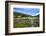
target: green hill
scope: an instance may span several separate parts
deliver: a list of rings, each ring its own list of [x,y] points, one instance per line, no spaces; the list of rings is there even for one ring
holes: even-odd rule
[[[31,15],[21,14],[23,13],[18,13],[14,12],[14,17],[19,17],[17,16],[24,17],[31,17]]]
[[[13,12],[15,13],[13,13],[15,18],[22,17],[39,17],[39,15],[36,16],[28,15],[21,13]]]

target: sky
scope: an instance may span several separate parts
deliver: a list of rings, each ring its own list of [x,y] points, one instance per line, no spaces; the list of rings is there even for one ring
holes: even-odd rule
[[[35,16],[39,14],[40,10],[39,8],[13,8],[13,12],[22,13],[28,15],[30,15]]]

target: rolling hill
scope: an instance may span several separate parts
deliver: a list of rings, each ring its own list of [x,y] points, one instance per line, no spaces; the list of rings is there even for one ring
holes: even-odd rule
[[[14,13],[14,17],[19,17],[17,16],[24,17],[39,17],[39,15],[35,16],[25,14],[21,13],[14,12],[13,15]]]

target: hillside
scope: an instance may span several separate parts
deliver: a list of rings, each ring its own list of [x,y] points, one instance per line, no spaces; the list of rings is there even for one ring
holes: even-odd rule
[[[19,17],[17,16],[22,17],[39,17],[39,15],[35,16],[25,14],[14,12],[14,17]]]
[[[36,16],[28,15],[20,13],[15,12],[13,13],[14,15],[14,21],[13,19],[14,23],[13,21],[14,24],[14,28],[19,28],[30,27],[39,27],[39,15]]]

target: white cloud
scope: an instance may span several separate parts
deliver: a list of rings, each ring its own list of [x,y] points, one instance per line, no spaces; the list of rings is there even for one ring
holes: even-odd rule
[[[39,15],[41,13],[36,13],[36,15]]]

